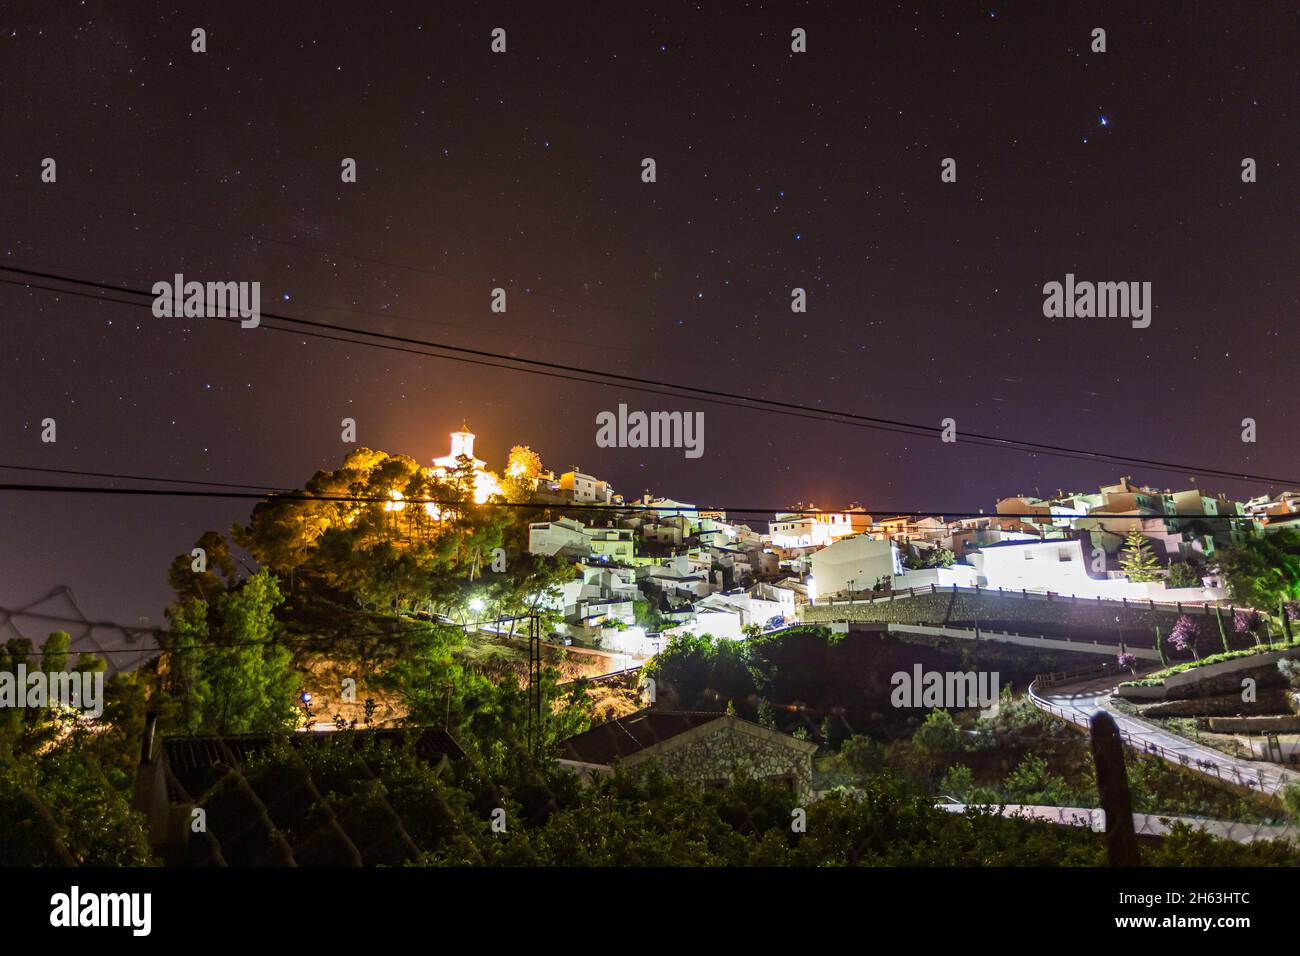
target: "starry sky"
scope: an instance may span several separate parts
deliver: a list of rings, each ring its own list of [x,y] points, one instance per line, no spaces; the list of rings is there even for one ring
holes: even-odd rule
[[[170,277],[261,282],[263,309],[511,354],[886,417],[1075,447],[1288,478],[1300,472],[1297,420],[1299,14],[1291,2],[1244,6],[995,4],[481,4],[466,12],[427,3],[15,4],[0,14],[1,264],[145,288]],[[149,310],[0,285],[0,463],[295,487],[344,456],[339,420],[356,418],[359,443],[428,460],[446,453],[448,432],[469,421],[480,457],[499,468],[511,444],[528,443],[557,471],[580,465],[632,497],[644,490],[715,506],[864,505],[873,510],[976,510],[1010,494],[1092,489],[1123,474],[1159,486],[1184,487],[1193,476],[890,434],[255,330],[204,319],[156,319]],[[246,518],[249,502],[0,493],[0,605],[11,606],[68,583],[93,617],[161,620],[167,563],[203,533]],[[618,406],[705,412],[705,453],[596,447],[594,415]],[[1155,311],[1147,330],[1121,318],[1044,318],[1042,286],[1069,273],[1093,281],[1151,281]],[[1244,497],[1280,488],[1208,478],[1200,486]],[[808,313],[791,313],[791,288],[807,288]],[[490,289],[507,289],[507,313],[489,311]],[[790,53],[792,28],[807,30],[808,53]],[[489,51],[492,28],[507,30],[507,53]],[[57,159],[57,183],[41,183],[42,158]],[[957,159],[957,183],[939,181],[944,157]],[[1241,182],[1242,158],[1257,160],[1258,183]],[[43,418],[57,419],[57,443],[40,442]],[[357,159],[357,183],[341,182],[342,158]],[[1107,53],[1089,51],[1094,27],[1107,30]],[[1258,442],[1241,442],[1242,418],[1257,420]],[[193,28],[207,30],[207,53],[190,52]],[[656,159],[657,183],[641,182],[642,158]],[[68,480],[0,470],[6,481]]]

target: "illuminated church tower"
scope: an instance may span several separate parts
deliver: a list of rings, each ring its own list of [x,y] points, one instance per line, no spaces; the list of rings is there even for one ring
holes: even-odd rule
[[[496,476],[485,469],[485,462],[474,457],[474,448],[475,434],[469,431],[467,424],[463,423],[461,431],[451,433],[451,443],[450,454],[433,460],[433,473],[440,478],[460,467],[460,460],[463,456],[471,461],[474,478],[474,500],[478,503],[484,503],[492,496],[501,493],[499,482]]]
[[[474,472],[481,472],[484,468],[485,462],[474,457],[474,448],[475,434],[469,431],[467,424],[463,424],[461,430],[450,434],[451,446],[449,455],[434,459],[433,463],[436,469],[444,470],[452,470],[458,467],[458,459],[463,456],[472,460]]]

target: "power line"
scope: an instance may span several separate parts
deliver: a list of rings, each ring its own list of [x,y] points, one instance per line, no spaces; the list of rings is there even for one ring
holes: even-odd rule
[[[48,474],[57,474],[77,476],[154,482],[174,484],[197,485],[248,490],[259,490],[267,495],[295,489],[277,489],[270,485],[251,483],[233,483],[213,481],[204,479],[182,479],[156,476],[59,468],[29,465],[0,464],[0,469],[26,471]]]
[[[772,403],[766,399],[716,392],[717,397],[683,396],[667,389],[677,388],[709,394],[714,392],[689,386],[681,386],[596,370],[591,370],[448,345],[283,316],[273,313],[263,313],[271,318],[309,326],[417,344],[421,346],[489,356],[511,362],[577,371],[589,376],[593,375],[616,379],[622,388],[651,394],[681,397],[750,410],[763,411],[830,423],[849,424],[876,430],[923,437],[943,433],[940,428],[866,417],[786,403]],[[1215,469],[1200,469],[1190,466],[1163,465],[1145,460],[1070,449],[1044,450],[1050,446],[970,433],[962,436],[962,441],[979,445],[1028,450],[1057,457],[1125,464],[1142,463],[1161,470],[1194,471],[1216,477],[1290,483],[1286,480],[1226,472]],[[587,384],[610,385],[615,383],[517,365],[505,365],[454,355],[439,355],[388,344],[307,332],[264,324],[270,330],[400,352],[534,374]],[[103,290],[120,292],[153,298],[151,294],[80,280],[5,266],[11,271],[89,286]],[[0,282],[126,305],[145,304],[114,299],[105,300],[100,296],[0,278]],[[763,402],[781,406],[768,408],[748,403]],[[646,385],[622,384],[626,382],[646,382]],[[233,317],[222,321],[239,321]]]
[[[1141,515],[1059,512],[994,512],[953,510],[941,511],[860,506],[862,511],[714,505],[693,505],[676,502],[657,506],[652,504],[605,504],[573,502],[471,502],[460,499],[331,494],[269,489],[263,491],[132,488],[85,485],[54,485],[2,482],[0,491],[164,497],[307,501],[366,504],[434,505],[441,508],[524,509],[567,511],[595,511],[607,514],[622,512],[721,512],[750,515],[788,515],[800,517],[823,515],[888,515],[901,517],[965,519],[1032,518],[1040,521],[1093,519],[1101,520],[1180,519],[1187,520],[1250,520],[1246,515],[1166,514]],[[109,475],[147,481],[212,485],[222,489],[247,489],[257,487],[252,485],[144,476]],[[45,471],[72,475],[99,476],[105,473],[81,472],[70,469],[29,468],[19,465],[0,464],[0,469]]]
[[[11,184],[0,184],[0,186],[42,198],[82,204],[134,216],[141,216],[175,224],[302,250],[325,256],[348,259],[355,261],[418,274],[445,281],[489,285],[497,281],[487,276],[474,276],[449,272],[357,254],[268,235],[206,223],[202,223],[69,195],[61,191],[40,190]],[[616,312],[647,318],[658,318],[654,314],[619,305],[600,303],[561,294],[538,291],[530,291],[525,294],[591,309]]]
[[[434,318],[421,318],[393,311],[379,311],[350,305],[344,306],[317,302],[295,295],[292,303],[329,312],[339,312],[423,325],[433,324],[502,337],[510,336],[557,344],[630,355],[640,354],[637,348],[580,340],[568,339],[508,329],[486,329],[480,324],[466,323]],[[138,275],[92,269],[82,271],[92,275],[131,282],[148,282]],[[695,352],[679,359],[688,363],[716,365],[718,358]],[[889,391],[909,391],[929,395],[928,389],[893,381],[888,386]],[[786,369],[751,362],[747,367],[773,373],[780,373]],[[53,264],[25,258],[26,264],[47,268],[60,268]],[[1019,406],[1029,404],[1024,399],[995,399]],[[1094,397],[1098,394],[1075,390],[1057,389],[1063,393],[1067,391]],[[32,288],[48,288],[33,285]]]
[[[314,635],[256,641],[217,643],[197,643],[178,648],[158,647],[159,653],[180,653],[203,649],[216,649],[238,647],[260,647],[315,642],[357,639],[371,637],[402,637],[414,634],[427,634],[430,628],[449,630],[464,630],[530,619],[531,614],[455,624],[455,622],[430,621],[424,626],[414,626],[404,629],[354,632],[334,635]],[[58,623],[74,624],[119,631],[126,635],[148,634],[156,638],[175,632],[159,627],[130,626],[107,621],[88,621],[56,615],[0,608],[0,616],[6,623],[12,618],[30,618]],[[143,648],[134,647],[91,651],[68,650],[64,652],[26,651],[27,656],[52,656],[56,653],[63,653],[69,656],[87,654],[142,653]],[[7,649],[5,643],[0,643],[0,653]]]
[[[615,384],[592,378],[511,365],[506,365],[454,355],[443,355],[381,342],[373,342],[282,327],[264,323],[259,327],[276,332],[283,332],[305,338],[314,338],[418,356],[525,373],[583,384],[609,386]],[[695,396],[682,396],[674,392],[634,385],[619,385],[626,390],[668,397],[686,397],[711,403],[754,411],[765,411],[814,421],[845,424],[859,424],[854,422],[843,422],[818,414],[804,414],[778,409],[768,409],[747,404],[719,399],[699,399]],[[42,285],[28,281],[0,278],[0,283],[31,289],[38,289],[58,294],[135,307],[144,303],[109,298],[84,292]],[[864,426],[880,431],[889,431],[924,437],[916,432],[879,426]],[[507,361],[521,361],[509,356],[502,356]],[[607,373],[592,370],[591,375],[603,375]],[[1058,455],[1058,457],[1085,457],[1081,456]],[[973,444],[987,444],[976,440]],[[1096,456],[1087,456],[1092,461]],[[359,334],[379,335],[363,332]]]
[[[318,331],[314,334],[265,324],[261,327],[382,349],[389,343],[436,349],[453,354],[443,355],[416,354],[563,378],[578,375],[576,380],[590,384],[613,385],[719,404],[745,403],[739,407],[875,429],[927,436],[942,436],[944,428],[832,409],[824,409],[778,400],[645,378],[516,356],[294,317],[272,312],[262,312],[264,318]],[[1134,457],[972,432],[962,434],[962,441],[1054,456],[1073,457],[1237,480],[1247,480],[1279,484],[1300,484],[1300,479],[1250,474],[1186,464]],[[89,287],[105,292],[124,293],[154,300],[152,293],[56,274],[5,266],[5,270],[23,276]],[[61,294],[76,294],[69,290],[53,289],[28,282],[0,279],[8,284],[37,288]],[[334,337],[320,334],[320,330],[363,336],[380,342]],[[147,303],[110,300],[122,304],[143,306]],[[218,319],[238,323],[238,316]],[[496,365],[486,359],[514,364]]]

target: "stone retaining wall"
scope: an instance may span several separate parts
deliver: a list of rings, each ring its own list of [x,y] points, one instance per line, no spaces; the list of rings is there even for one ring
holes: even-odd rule
[[[1192,615],[1201,625],[1202,653],[1213,653],[1222,649],[1214,606],[1192,605],[1177,606],[1135,602],[1100,601],[1064,596],[966,589],[940,591],[897,596],[892,600],[865,602],[807,605],[800,609],[801,621],[814,624],[840,621],[914,623],[985,628],[1034,635],[1068,637],[1117,643],[1121,640],[1136,647],[1154,647],[1156,626],[1166,639],[1181,613]],[[1219,608],[1233,649],[1248,647],[1255,641],[1233,633],[1231,613],[1227,608]]]

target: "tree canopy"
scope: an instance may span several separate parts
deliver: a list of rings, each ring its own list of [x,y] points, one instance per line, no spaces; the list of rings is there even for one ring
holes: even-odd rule
[[[1216,563],[1234,601],[1271,613],[1284,604],[1300,599],[1300,533],[1287,529],[1269,533],[1249,532],[1233,544],[1216,551]]]

